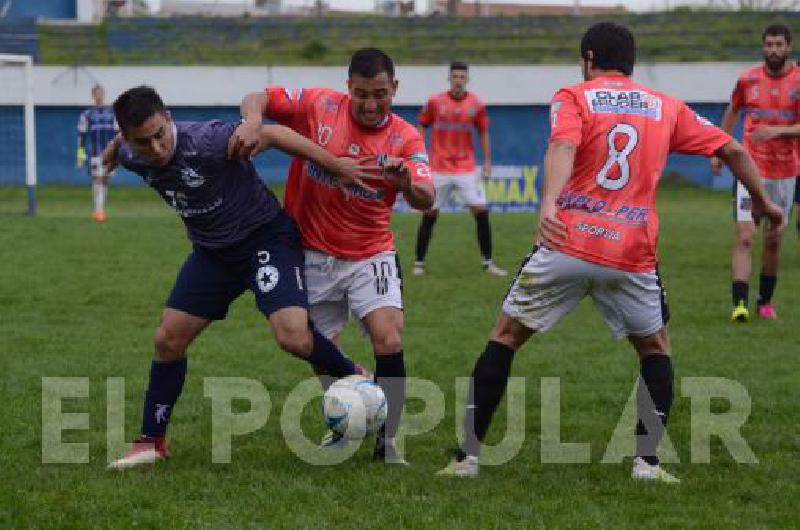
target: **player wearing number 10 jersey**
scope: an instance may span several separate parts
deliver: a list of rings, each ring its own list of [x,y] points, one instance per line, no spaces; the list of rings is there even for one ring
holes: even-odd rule
[[[640,357],[641,373],[638,396],[638,423],[633,478],[678,482],[660,467],[655,450],[663,433],[672,400],[673,379],[666,325],[668,315],[656,260],[658,225],[655,209],[655,191],[669,152],[720,156],[751,193],[755,210],[770,217],[772,231],[780,228],[783,212],[766,198],[756,167],[740,144],[696,114],[681,101],[631,81],[635,52],[634,39],[627,28],[613,23],[599,23],[589,29],[580,43],[584,82],[558,91],[551,104],[551,139],[545,158],[545,178],[536,247],[523,263],[510,288],[489,342],[473,369],[473,384],[465,416],[465,442],[442,475],[476,476],[480,448],[494,412],[504,392],[515,352],[535,333],[548,330],[575,307],[581,299],[590,295],[615,337],[628,337]]]

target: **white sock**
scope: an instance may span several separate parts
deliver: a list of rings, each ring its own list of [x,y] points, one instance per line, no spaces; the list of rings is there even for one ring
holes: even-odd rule
[[[104,211],[105,207],[105,201],[107,193],[107,185],[102,183],[93,183],[92,186],[93,193],[94,211],[96,212],[100,212]]]

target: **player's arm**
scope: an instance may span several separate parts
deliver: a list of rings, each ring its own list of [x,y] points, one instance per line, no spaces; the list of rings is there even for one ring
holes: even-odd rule
[[[113,139],[108,143],[101,156],[103,165],[108,175],[118,166],[118,160],[119,150],[123,141],[121,133],[117,133]]]
[[[537,244],[557,246],[567,237],[565,224],[557,216],[558,209],[557,200],[572,173],[577,147],[572,140],[564,138],[556,138],[550,142],[545,154],[544,165],[544,176],[538,228],[537,229]]]
[[[244,96],[240,106],[240,111],[242,118],[242,124],[234,131],[229,141],[227,154],[229,158],[247,158],[251,159],[260,151],[259,147],[262,139],[262,123],[268,107],[268,97],[266,91],[250,93]]]
[[[736,179],[740,181],[750,194],[752,201],[752,211],[754,219],[758,219],[763,216],[767,217],[770,221],[770,232],[776,235],[785,221],[783,217],[783,211],[769,199],[763,187],[758,169],[751,157],[740,143],[732,139],[716,151],[715,155],[727,165]]]
[[[260,135],[256,153],[271,148],[277,148],[293,156],[301,157],[313,161],[336,176],[341,186],[345,187],[354,185],[367,190],[373,190],[362,181],[374,177],[359,166],[359,160],[345,157],[338,158],[325,149],[286,126],[274,124],[269,124],[260,126]]]
[[[739,120],[741,112],[742,89],[738,82],[730,101],[724,112],[720,127],[726,134],[732,135],[734,129]],[[710,161],[713,174],[717,175],[721,174],[723,162],[718,156],[712,156]]]
[[[751,133],[750,137],[753,142],[762,142],[777,138],[796,138],[800,137],[800,122],[792,125],[763,125],[756,128]]]
[[[87,157],[85,146],[86,144],[86,137],[88,130],[88,121],[85,112],[80,115],[78,126],[78,143],[76,155],[76,163],[77,167],[81,167],[85,164]]]
[[[478,132],[483,156],[482,176],[485,180],[491,176],[492,159],[491,146],[491,142],[488,128]]]

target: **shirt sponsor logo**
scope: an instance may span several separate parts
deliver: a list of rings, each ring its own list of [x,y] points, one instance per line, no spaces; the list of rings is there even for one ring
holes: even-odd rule
[[[631,226],[643,226],[647,224],[648,219],[649,209],[644,207],[628,205],[611,206],[606,200],[596,198],[583,194],[567,193],[561,195],[556,203],[559,208],[565,210],[573,210],[582,211],[591,214],[596,217],[601,217],[618,224],[623,224]]]
[[[333,188],[339,187],[335,177],[311,161],[306,161],[305,167],[307,175],[314,180],[326,186]],[[355,197],[370,201],[383,201],[385,197],[385,190],[380,188],[375,189],[375,191],[369,191],[354,185],[347,187],[348,193]]]
[[[661,119],[662,102],[660,98],[644,91],[636,90],[594,89],[589,89],[584,92],[590,109],[593,113],[608,114],[620,114],[641,116],[657,120]]]

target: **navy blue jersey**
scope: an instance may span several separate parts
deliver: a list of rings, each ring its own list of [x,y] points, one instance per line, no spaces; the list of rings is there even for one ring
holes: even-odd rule
[[[116,122],[113,111],[110,107],[91,107],[81,113],[78,124],[78,133],[83,139],[83,144],[89,157],[99,157],[110,141],[115,137],[117,130]]]
[[[228,123],[215,120],[206,122],[174,122],[176,144],[174,153],[169,163],[163,167],[154,167],[136,155],[127,143],[122,143],[118,158],[122,166],[138,174],[161,195],[164,200],[178,212],[187,227],[189,239],[196,244],[210,248],[228,247],[242,240],[257,228],[274,219],[281,210],[281,205],[273,193],[267,189],[249,160],[227,159],[227,143],[238,123]]]

